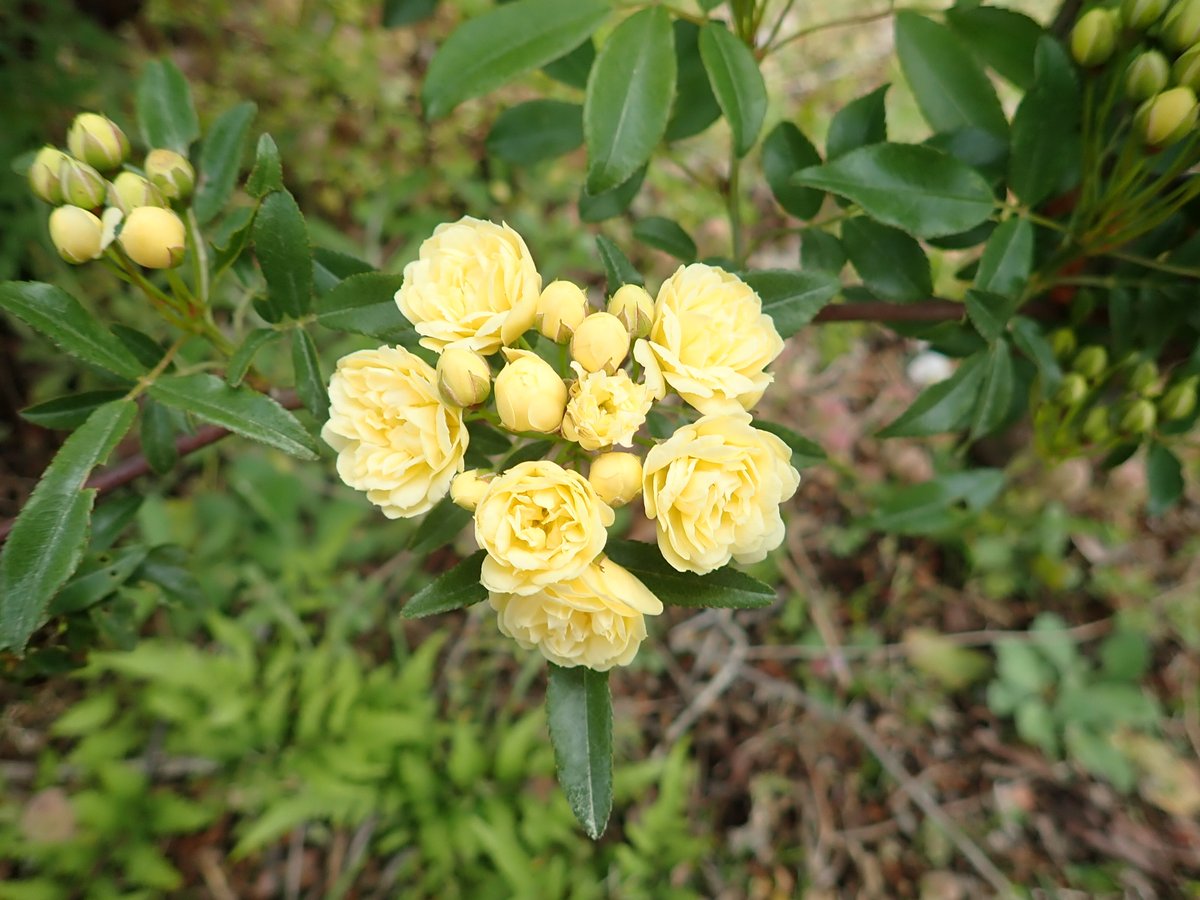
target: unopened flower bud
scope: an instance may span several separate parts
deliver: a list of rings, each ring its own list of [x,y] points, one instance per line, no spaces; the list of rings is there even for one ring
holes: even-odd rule
[[[107,184],[101,174],[91,166],[68,156],[62,163],[59,172],[59,180],[63,202],[91,210],[103,204],[107,191]]]
[[[1093,443],[1102,444],[1110,438],[1112,433],[1109,421],[1109,409],[1105,406],[1096,406],[1089,410],[1080,429],[1082,435]]]
[[[568,281],[556,280],[545,287],[538,298],[535,317],[535,324],[541,334],[557,343],[567,343],[571,338],[575,330],[588,314],[588,302],[585,292],[578,286]]]
[[[1077,22],[1071,34],[1071,52],[1076,61],[1084,67],[1093,67],[1101,65],[1109,59],[1115,47],[1119,23],[1117,16],[1113,11],[1103,8],[1094,8],[1081,17]]]
[[[487,361],[478,353],[464,347],[449,346],[439,356],[436,368],[438,389],[443,400],[450,405],[464,408],[474,406],[485,401],[491,390],[491,373]]]
[[[1073,407],[1083,401],[1087,394],[1088,388],[1086,379],[1078,373],[1072,372],[1064,376],[1055,394],[1055,400],[1064,407]]]
[[[1163,418],[1168,421],[1175,421],[1187,418],[1194,412],[1197,404],[1197,388],[1200,381],[1200,376],[1194,376],[1172,386],[1163,396],[1159,403],[1159,410]]]
[[[102,251],[103,225],[100,219],[89,211],[76,206],[67,205],[59,207],[52,212],[49,219],[49,228],[51,239],[60,256],[66,261],[72,264],[80,264],[97,258]]]
[[[132,172],[120,172],[109,185],[106,200],[107,205],[117,208],[127,215],[134,209],[145,206],[166,207],[167,203],[161,192],[145,178]]]
[[[1140,31],[1144,31],[1157,22],[1167,7],[1169,0],[1123,0],[1121,11],[1122,17],[1127,27]]]
[[[632,337],[639,338],[646,337],[649,333],[652,325],[654,312],[654,301],[642,286],[630,283],[620,287],[609,300],[607,312],[618,318]]]
[[[28,178],[31,190],[39,198],[49,203],[57,205],[63,201],[59,174],[63,163],[70,158],[66,154],[54,147],[47,145],[38,152],[28,172]]]
[[[182,155],[174,151],[163,149],[153,149],[147,155],[144,167],[147,177],[151,183],[159,189],[168,200],[185,200],[190,197],[195,183],[195,172],[189,161]]]
[[[1176,85],[1189,88],[1194,92],[1200,89],[1200,46],[1194,46],[1179,57],[1172,66],[1171,75]]]
[[[68,132],[67,143],[71,154],[102,172],[112,171],[121,165],[128,157],[130,150],[129,142],[123,131],[113,122],[104,116],[94,113],[80,113],[74,120]]]
[[[517,432],[530,431],[549,433],[560,428],[568,397],[567,386],[550,365],[531,351],[502,348],[507,363],[496,377],[494,387],[495,403],[502,425],[508,430]]]
[[[1053,353],[1058,360],[1064,361],[1073,355],[1077,346],[1077,339],[1074,331],[1068,328],[1061,328],[1054,331],[1050,336],[1050,342]]]
[[[1144,396],[1152,394],[1157,386],[1159,378],[1159,370],[1154,360],[1144,360],[1136,365],[1129,379],[1129,386],[1131,390]]]
[[[1081,349],[1074,359],[1071,367],[1074,372],[1078,373],[1088,380],[1094,380],[1100,377],[1108,366],[1108,354],[1104,347],[1097,345],[1091,345]]]
[[[118,238],[120,244],[125,253],[136,263],[146,268],[161,269],[173,267],[182,261],[185,253],[186,237],[184,224],[176,214],[169,209],[147,206],[133,209],[128,216]]]
[[[641,459],[634,454],[625,452],[608,452],[600,455],[593,461],[589,470],[588,480],[599,496],[610,506],[619,507],[628,503],[641,493],[643,468]]]
[[[1147,145],[1155,147],[1168,147],[1187,136],[1196,125],[1198,114],[1197,100],[1192,88],[1178,87],[1163,92],[1143,103],[1135,114],[1135,125]]]
[[[1134,100],[1143,101],[1157,94],[1167,87],[1171,74],[1171,67],[1165,56],[1157,50],[1149,50],[1138,55],[1126,70],[1125,87],[1126,96]]]
[[[1160,36],[1164,43],[1170,48],[1178,52],[1183,51],[1200,41],[1200,0],[1183,0],[1171,8],[1164,21]]]
[[[1157,419],[1157,410],[1152,402],[1143,398],[1133,402],[1121,417],[1118,427],[1122,433],[1135,436],[1145,434],[1153,430]]]
[[[586,317],[576,329],[571,341],[570,350],[572,358],[590,372],[604,371],[613,374],[627,356],[631,337],[624,324],[615,316],[606,312],[597,312]]]
[[[491,473],[485,473],[478,469],[470,469],[456,475],[450,485],[450,498],[453,503],[469,511],[473,511],[488,488],[488,483],[495,475]]]

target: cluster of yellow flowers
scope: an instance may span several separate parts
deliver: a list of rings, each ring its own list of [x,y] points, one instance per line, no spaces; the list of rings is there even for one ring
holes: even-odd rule
[[[195,172],[185,156],[168,149],[151,149],[144,160],[142,175],[125,167],[130,154],[130,142],[117,124],[97,113],[82,113],[75,118],[67,134],[68,152],[46,145],[36,155],[27,175],[31,190],[39,198],[56,206],[49,219],[50,238],[61,257],[70,264],[82,264],[100,258],[116,238],[124,253],[137,264],[154,270],[179,265],[185,253],[186,229],[180,217],[168,207],[174,202],[186,202],[194,188]]]
[[[510,227],[468,217],[438,227],[406,269],[396,302],[427,348],[439,354],[436,369],[400,346],[360,351],[340,359],[330,385],[331,411],[322,436],[338,453],[338,474],[392,518],[421,515],[445,496],[474,513],[475,540],[486,553],[480,574],[502,632],[561,666],[584,665],[601,671],[630,662],[646,633],[645,616],[660,614],[663,605],[641,581],[603,554],[614,509],[642,495],[646,515],[656,522],[658,548],[676,570],[706,574],[732,561],[757,562],[784,539],[780,505],[794,494],[800,480],[787,445],[775,435],[754,427],[749,412],[773,378],[764,370],[782,351],[782,340],[753,289],[727,271],[700,263],[681,267],[652,298],[640,285],[623,285],[609,300],[606,311],[591,311],[583,288],[558,280],[545,287],[522,238]],[[515,434],[553,435],[560,443],[559,460],[523,461],[500,473],[464,469],[471,417],[493,421]],[[671,392],[700,414],[661,442],[638,436],[654,402],[670,403]],[[533,329],[569,350],[570,362],[558,370],[530,348],[522,336]],[[632,451],[636,443],[650,446],[644,458]],[[500,354],[496,376],[487,357]],[[492,394],[496,413],[481,407]]]

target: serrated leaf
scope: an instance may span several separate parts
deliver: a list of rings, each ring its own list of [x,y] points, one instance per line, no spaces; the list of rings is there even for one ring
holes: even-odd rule
[[[419,337],[412,325],[400,312],[395,300],[395,294],[403,282],[403,275],[375,272],[369,272],[351,276],[343,280],[318,301],[316,321],[325,328],[370,336],[394,344],[415,348]]]
[[[1027,219],[1013,217],[1000,224],[993,232],[984,249],[974,281],[974,288],[1014,299],[1019,298],[1028,280],[1033,265],[1034,227]],[[994,338],[984,335],[989,341]]]
[[[1160,515],[1180,500],[1183,494],[1184,484],[1181,462],[1172,451],[1161,443],[1156,442],[1151,444],[1146,456],[1146,474],[1149,492],[1147,512],[1152,516]]]
[[[824,197],[822,192],[793,185],[790,178],[801,169],[820,164],[821,160],[818,151],[799,128],[790,122],[780,122],[768,135],[762,146],[762,164],[765,177],[777,202],[788,213],[802,220],[811,219],[820,210]]]
[[[639,274],[625,255],[613,241],[601,234],[597,234],[596,243],[607,278],[607,292],[610,296],[625,284],[644,285],[644,278]]]
[[[1014,116],[1009,163],[1009,186],[1020,200],[1030,206],[1035,206],[1054,194],[1066,189],[1074,166],[1072,154],[1077,152],[1081,104],[1075,67],[1063,47],[1048,34],[1039,41],[1035,56],[1036,81],[1022,100]]]
[[[675,142],[701,133],[720,117],[721,111],[712,90],[699,49],[700,26],[682,19],[676,19],[672,24],[674,35],[677,69],[676,90],[666,131],[665,138],[668,142]]]
[[[129,493],[108,498],[96,507],[92,516],[89,549],[93,552],[98,553],[108,549],[121,535],[126,527],[133,521],[144,499],[140,494]]]
[[[297,393],[308,410],[319,420],[325,419],[329,410],[329,400],[321,370],[316,347],[310,335],[301,327],[292,330],[291,346],[294,378]]]
[[[854,217],[843,222],[841,228],[841,243],[850,261],[870,292],[878,297],[895,302],[914,302],[928,299],[933,293],[932,277],[929,261],[924,251],[916,240],[900,229],[881,224],[865,217]]]
[[[283,189],[282,163],[277,146],[270,134],[264,132],[257,142],[254,165],[245,185],[247,192],[256,197],[262,198],[271,193]]]
[[[547,692],[547,718],[555,755],[558,778],[572,810],[587,834],[595,841],[605,830],[612,806],[612,712],[607,672],[598,672],[583,666],[564,668],[550,663]]]
[[[695,242],[679,224],[673,220],[658,216],[651,216],[639,220],[634,224],[633,235],[635,239],[664,252],[686,263],[694,262],[697,254]]]
[[[152,468],[157,474],[165,474],[172,469],[178,460],[178,451],[175,444],[176,430],[174,421],[170,411],[166,407],[149,400],[143,408],[140,431],[141,450]]]
[[[198,179],[192,207],[201,226],[208,223],[224,208],[234,189],[249,128],[258,107],[249,101],[239,103],[220,116],[212,125],[201,144],[197,174]]]
[[[774,589],[744,573],[727,566],[703,576],[690,572],[679,572],[667,563],[655,545],[638,541],[608,540],[605,549],[606,556],[628,570],[665,604],[693,608],[715,607],[741,609],[769,606],[777,598]]]
[[[318,451],[314,439],[293,415],[271,398],[243,386],[234,388],[218,377],[205,373],[160,377],[149,389],[150,395],[162,403],[188,412],[243,436],[271,446],[302,459],[315,459]]]
[[[597,223],[619,215],[627,209],[640,189],[646,173],[646,166],[643,166],[624,183],[608,191],[593,195],[588,193],[585,186],[581,190],[578,202],[579,214],[582,221],[588,223]]]
[[[144,141],[148,148],[161,148],[174,150],[186,156],[190,145],[200,134],[199,124],[188,84],[182,73],[170,59],[160,59],[147,63],[139,79],[136,92],[136,108],[139,127]]]
[[[435,580],[412,596],[402,609],[402,615],[406,618],[420,618],[473,605],[487,599],[488,592],[479,581],[485,551],[479,550],[459,563],[452,569],[438,576]]]
[[[1015,298],[984,290],[968,289],[965,298],[965,307],[969,319],[981,336],[989,342],[994,342],[1003,335],[1017,305]]]
[[[780,424],[759,419],[755,419],[753,425],[757,428],[771,433],[779,437],[788,445],[792,452],[791,462],[794,467],[799,469],[818,464],[828,459],[827,455],[820,445],[795,431]]]
[[[495,119],[486,141],[488,152],[510,163],[528,165],[557,157],[576,149],[583,144],[582,108],[579,104],[556,100],[540,99],[525,102],[507,108]]]
[[[767,92],[761,72],[751,49],[720,23],[710,21],[700,29],[699,49],[713,93],[733,132],[735,153],[740,157],[746,155],[754,145],[760,132],[767,107]]]
[[[88,537],[88,528],[96,491],[83,487],[93,468],[108,456],[132,423],[138,407],[132,400],[122,399],[98,408],[79,429],[70,435],[56,454],[18,516],[0,554],[0,647],[22,651],[55,593],[79,565]]]
[[[574,0],[570,4],[556,0],[516,0],[483,13],[460,25],[441,46],[430,63],[422,88],[422,97],[427,116],[431,119],[441,118],[463,100],[486,93],[517,76],[541,67],[561,57],[585,41],[612,10],[606,0]]]
[[[974,440],[993,432],[1005,421],[1012,403],[1015,381],[1011,354],[1007,340],[996,340],[989,349],[987,355],[987,366],[973,415],[970,433],[970,438]]]
[[[254,250],[267,284],[269,303],[285,315],[298,318],[306,314],[311,307],[312,293],[312,251],[305,221],[294,198],[288,191],[277,191],[268,195],[261,204],[253,224]]]
[[[70,394],[20,410],[21,417],[28,421],[41,427],[59,430],[73,430],[83,424],[97,408],[124,396],[127,392],[123,390],[102,390]]]
[[[1045,32],[1035,20],[1014,10],[991,6],[960,4],[946,10],[946,19],[949,26],[981,61],[1003,77],[1022,89],[1028,89],[1034,82],[1034,58],[1037,42]]]
[[[282,337],[282,332],[268,328],[260,328],[248,332],[242,342],[233,353],[226,368],[225,377],[226,382],[232,387],[236,387],[242,383],[259,350],[268,344]]]
[[[831,121],[826,141],[826,157],[829,162],[857,148],[884,142],[887,138],[885,100],[890,84],[885,84],[867,94],[852,101],[836,113]]]
[[[452,541],[473,518],[471,513],[453,503],[449,497],[445,497],[426,514],[408,542],[407,549],[422,557]]]
[[[220,273],[238,261],[248,244],[258,204],[251,207],[238,207],[232,210],[221,222],[212,242],[214,251],[211,262],[214,273]]]
[[[837,294],[841,288],[840,282],[832,273],[818,271],[757,270],[743,274],[742,279],[757,292],[762,300],[762,311],[771,316],[780,335],[785,339],[793,335],[809,323]]]
[[[0,307],[14,315],[47,337],[62,350],[86,362],[128,379],[136,379],[146,370],[129,351],[69,294],[54,285],[37,282],[10,282],[0,283]]]
[[[962,361],[952,377],[925,388],[908,409],[877,434],[880,438],[899,437],[920,437],[957,430],[966,425],[973,410],[984,376],[985,354],[976,354]]]
[[[590,74],[584,104],[584,130],[589,159],[586,188],[593,195],[612,189],[626,181],[646,164],[665,132],[675,88],[676,71],[671,18],[664,8],[655,6],[638,12],[621,22],[602,47]]]

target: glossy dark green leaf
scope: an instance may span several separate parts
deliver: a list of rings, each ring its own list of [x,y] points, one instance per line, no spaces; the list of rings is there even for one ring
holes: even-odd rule
[[[69,436],[57,453],[18,516],[0,554],[0,647],[22,651],[56,592],[78,566],[88,539],[88,528],[96,491],[83,487],[93,468],[108,456],[132,423],[138,407],[134,401],[122,399],[98,408],[79,429]]]
[[[167,349],[142,331],[132,328],[121,323],[114,323],[110,329],[113,334],[121,343],[138,361],[146,369],[154,368],[162,359]],[[169,363],[167,367],[168,372],[173,367],[173,363]]]
[[[945,11],[947,23],[979,60],[1000,75],[1022,89],[1028,89],[1034,81],[1034,58],[1036,46],[1044,31],[1038,23],[1028,16],[1013,10],[993,6],[958,4]]]
[[[581,191],[578,203],[580,218],[587,223],[597,223],[619,215],[627,209],[643,183],[647,167],[643,166],[624,183],[611,190],[594,195],[588,193],[585,186]]]
[[[418,337],[412,325],[400,312],[394,298],[403,281],[402,275],[389,273],[371,272],[348,277],[321,298],[317,307],[317,322],[324,327],[334,330],[367,335],[391,343],[412,347],[416,346]]]
[[[664,252],[686,263],[696,260],[697,250],[695,243],[683,228],[675,221],[664,217],[653,216],[641,219],[636,222],[633,229],[633,235],[635,239]]]
[[[543,66],[543,72],[550,77],[574,88],[585,89],[588,77],[596,55],[594,40],[588,39],[570,52]]]
[[[768,135],[762,146],[762,164],[765,177],[777,202],[788,213],[802,220],[812,219],[820,209],[824,196],[822,192],[797,186],[791,183],[791,176],[801,169],[820,164],[821,160],[817,150],[799,128],[790,122],[780,122]]]
[[[925,388],[908,409],[878,433],[878,437],[921,437],[958,430],[966,425],[970,420],[985,373],[986,354],[980,353],[963,360],[952,377]]]
[[[804,169],[793,178],[794,183],[830,191],[853,200],[876,220],[901,229],[917,237],[926,238],[963,232],[987,220],[993,211],[994,202],[990,187],[978,173],[957,160],[927,146],[906,144],[882,143],[857,149],[821,166]]]
[[[314,264],[319,264],[338,281],[345,279],[357,274],[373,272],[377,271],[376,267],[365,261],[349,254],[323,247],[315,246],[313,250]]]
[[[700,28],[694,23],[677,18],[672,24],[674,35],[677,69],[676,92],[665,136],[668,143],[682,140],[702,132],[720,117],[721,110],[713,93],[699,50],[699,40]]]
[[[1012,358],[1008,342],[1004,340],[996,340],[989,348],[984,376],[972,417],[970,438],[974,440],[992,433],[998,429],[1006,419],[1012,404],[1015,382]]]
[[[1150,445],[1146,458],[1146,474],[1149,492],[1147,512],[1152,516],[1159,516],[1179,501],[1183,494],[1184,484],[1181,461],[1171,450],[1162,444],[1155,442]]]
[[[316,347],[310,335],[302,328],[294,328],[292,332],[291,342],[292,360],[295,386],[298,395],[308,410],[319,420],[325,419],[329,411],[329,400],[321,370]]]
[[[890,84],[886,84],[852,101],[836,113],[831,121],[826,141],[826,159],[831,161],[853,150],[886,141],[887,137],[885,100]]]
[[[268,344],[282,337],[282,332],[267,327],[250,331],[233,353],[226,368],[225,377],[226,382],[232,387],[236,387],[242,383],[259,350]]]
[[[503,458],[495,468],[499,472],[504,472],[523,462],[541,459],[555,446],[551,440],[539,439],[525,442]]]
[[[202,609],[208,602],[203,588],[191,568],[192,559],[181,546],[170,544],[164,544],[153,547],[133,577],[135,580],[148,582],[159,587],[169,600],[179,602],[192,609]]]
[[[83,611],[106,599],[131,578],[148,555],[148,548],[142,545],[133,545],[103,554],[91,565],[86,561],[75,575],[52,600],[48,610],[50,615],[63,615]]]
[[[283,180],[282,163],[278,149],[270,134],[265,133],[260,136],[256,147],[255,162],[245,186],[248,193],[259,198],[283,189]]]
[[[951,131],[967,126],[975,126],[1001,136],[1008,133],[1008,124],[994,86],[957,37],[949,28],[914,12],[902,11],[895,17],[895,44],[901,67],[925,119],[934,131]]]
[[[776,598],[774,589],[744,573],[727,566],[703,576],[690,572],[680,572],[665,561],[656,545],[637,541],[609,540],[604,551],[609,558],[632,573],[666,605],[694,608],[714,607],[742,609],[769,606]]]
[[[423,557],[454,540],[473,518],[470,512],[458,506],[447,497],[437,504],[424,516],[408,543],[407,549],[418,556]]]
[[[147,401],[142,412],[140,431],[141,450],[153,470],[159,474],[165,474],[171,470],[178,460],[179,455],[175,444],[176,428],[171,410],[156,402]]]
[[[586,188],[593,195],[615,188],[627,180],[646,164],[665,132],[675,88],[676,74],[673,35],[670,16],[664,8],[656,6],[639,11],[621,22],[601,48],[589,78],[584,105],[584,132],[589,155]]]
[[[220,116],[212,125],[201,144],[197,174],[198,178],[193,205],[199,223],[203,225],[215,218],[229,200],[235,186],[249,128],[257,109],[255,104],[247,101],[239,103]]]
[[[507,452],[511,449],[512,441],[509,435],[497,428],[482,420],[475,420],[468,423],[469,441],[469,449],[478,451],[485,457],[496,456]]]
[[[402,609],[402,615],[406,618],[419,618],[466,607],[487,600],[488,592],[479,581],[485,551],[479,550],[459,563],[452,569],[440,575],[412,596]]]
[[[612,295],[619,288],[625,284],[645,285],[644,279],[633,266],[626,256],[614,242],[602,234],[597,234],[596,243],[599,254],[606,273],[607,283],[607,294]]]
[[[700,54],[714,95],[733,132],[735,153],[739,156],[745,156],[755,144],[761,130],[767,107],[767,94],[765,84],[753,52],[721,23],[711,21],[701,28],[699,39]]]
[[[511,163],[529,165],[563,155],[581,146],[583,142],[582,107],[577,104],[556,100],[538,99],[508,107],[496,119],[486,141],[488,151],[499,158]]]
[[[432,16],[437,6],[438,0],[384,0],[383,9],[382,23],[385,28],[397,28],[412,24],[427,19]]]
[[[819,271],[759,270],[745,273],[743,280],[759,294],[763,304],[762,311],[771,316],[780,335],[785,338],[792,336],[812,321],[818,312],[832,301],[841,288],[840,281],[831,273]]]
[[[607,0],[574,0],[570,4],[556,0],[518,0],[494,8],[463,23],[442,44],[430,63],[422,88],[423,104],[429,119],[441,118],[463,100],[487,93],[515,77],[543,66],[561,57],[586,40],[612,10]]]
[[[969,289],[966,294],[965,307],[969,319],[981,336],[989,342],[995,341],[1004,333],[1016,307],[1016,302],[1013,298],[988,291]]]
[[[929,299],[933,289],[929,260],[918,242],[903,231],[874,221],[865,217],[855,217],[843,222],[841,228],[841,242],[851,263],[873,295],[895,302],[914,302]]]
[[[237,207],[221,220],[212,241],[213,251],[210,261],[213,271],[219,273],[238,261],[248,245],[254,218],[258,208],[257,204],[251,207]]]
[[[599,672],[584,666],[565,668],[550,663],[546,698],[548,726],[554,749],[558,779],[570,807],[587,834],[595,841],[605,830],[612,806],[612,711],[607,672]]]
[[[1011,334],[1016,347],[1033,362],[1037,369],[1043,391],[1050,392],[1056,389],[1062,377],[1062,373],[1051,346],[1042,331],[1042,327],[1034,320],[1017,315],[1011,322]]]
[[[58,287],[40,282],[11,282],[0,282],[0,309],[4,309],[47,337],[62,350],[86,362],[125,378],[135,379],[146,371],[137,359],[74,298]]]
[[[188,84],[182,73],[170,59],[151,60],[144,67],[136,88],[136,110],[140,131],[147,147],[175,150],[187,156],[189,145],[200,136],[199,124]]]
[[[1071,158],[1079,146],[1080,92],[1074,65],[1062,46],[1051,37],[1045,36],[1038,43],[1035,57],[1036,81],[1022,100],[1014,116],[1009,166],[1009,185],[1020,200],[1032,206],[1065,189],[1076,164]]]
[[[1019,297],[1027,282],[1032,268],[1034,243],[1034,226],[1026,219],[1013,217],[1000,224],[991,235],[985,247],[974,282],[975,288],[1015,299]]]
[[[836,276],[840,273],[847,261],[847,256],[838,237],[820,229],[808,229],[801,234],[801,264],[805,269],[826,271]]]
[[[97,505],[92,515],[89,548],[92,552],[99,553],[112,546],[136,517],[144,499],[139,493],[125,493],[106,497],[103,503]]]
[[[160,402],[193,414],[202,419],[224,427],[238,434],[276,448],[302,459],[316,459],[317,443],[296,418],[273,399],[243,386],[234,388],[218,377],[205,373],[160,377],[149,390],[151,396]]]
[[[294,198],[286,190],[270,193],[263,201],[253,224],[254,250],[267,284],[269,302],[286,315],[297,318],[306,314],[312,306],[312,251],[305,221]]]
[[[120,398],[126,394],[126,390],[102,390],[69,394],[21,410],[19,415],[27,421],[45,428],[60,430],[73,430],[82,425],[97,408]]]
[[[782,439],[792,451],[792,464],[796,469],[801,469],[824,462],[828,457],[819,444],[791,429],[777,423],[755,419],[753,425],[757,428],[774,434]]]

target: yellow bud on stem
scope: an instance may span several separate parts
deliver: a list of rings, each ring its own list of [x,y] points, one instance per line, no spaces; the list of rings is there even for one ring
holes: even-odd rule
[[[95,113],[80,113],[74,120],[68,132],[67,141],[70,154],[102,172],[112,171],[120,166],[128,157],[130,150],[129,142],[123,131],[113,122],[106,117]]]
[[[68,157],[63,160],[59,172],[59,180],[63,201],[67,203],[87,209],[92,209],[103,204],[107,191],[107,184],[101,174],[93,167],[76,159]]]
[[[144,166],[147,177],[152,184],[159,189],[168,200],[185,200],[190,197],[195,183],[195,172],[189,161],[182,155],[174,151],[163,149],[153,149],[147,155]]]
[[[1193,130],[1197,123],[1198,109],[1196,96],[1192,89],[1187,87],[1178,87],[1163,92],[1144,102],[1135,115],[1135,125],[1147,145],[1154,147],[1169,147],[1185,137]]]
[[[49,227],[51,239],[60,256],[69,263],[77,265],[97,258],[102,251],[103,225],[100,219],[89,211],[76,206],[66,205],[56,209],[50,214]]]
[[[609,452],[598,456],[592,463],[588,476],[589,481],[601,499],[611,506],[619,507],[628,503],[641,493],[643,468],[641,459],[632,453],[622,452]]]
[[[621,321],[630,335],[636,338],[646,337],[649,333],[652,325],[654,312],[654,301],[642,286],[634,284],[626,284],[619,288],[610,299],[607,311]]]
[[[49,203],[57,205],[63,201],[62,191],[59,174],[63,163],[69,159],[66,154],[54,147],[47,145],[38,152],[28,172],[28,178],[31,190],[39,198]]]
[[[464,347],[449,346],[439,356],[436,368],[438,389],[441,396],[449,405],[465,408],[482,403],[491,392],[491,373],[488,363],[479,353]]]
[[[516,432],[531,431],[545,433],[554,432],[560,427],[568,398],[568,388],[552,367],[533,352],[502,347],[507,363],[496,377],[494,387],[496,410],[505,429]]]
[[[183,260],[186,244],[186,231],[182,221],[172,210],[146,206],[133,209],[129,214],[118,237],[122,249],[134,262],[146,268],[161,269],[174,267]]]
[[[126,216],[134,209],[145,206],[166,207],[167,203],[161,192],[145,178],[133,172],[120,172],[109,186],[107,197],[107,205],[120,209]]]
[[[488,488],[488,483],[495,475],[491,473],[484,473],[478,469],[470,469],[456,475],[450,485],[450,497],[452,502],[460,507],[469,511],[473,511]]]
[[[535,316],[535,324],[541,334],[557,343],[565,343],[570,340],[575,330],[588,314],[588,303],[586,295],[580,287],[568,281],[556,280],[545,287],[538,298]]]
[[[1109,59],[1115,47],[1118,28],[1118,17],[1113,11],[1103,8],[1094,8],[1079,18],[1071,34],[1070,42],[1072,55],[1079,64],[1089,68],[1101,65]]]
[[[604,371],[612,375],[620,365],[628,353],[630,342],[630,334],[620,319],[610,313],[598,312],[586,317],[576,329],[570,343],[570,352],[573,359],[590,372]]]

